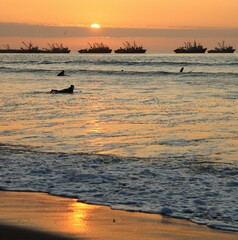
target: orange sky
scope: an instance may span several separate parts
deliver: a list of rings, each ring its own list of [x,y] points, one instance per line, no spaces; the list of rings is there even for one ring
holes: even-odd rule
[[[182,28],[202,28],[206,27],[219,28],[238,28],[238,20],[237,16],[238,8],[238,0],[183,0],[92,0],[33,0],[29,1],[23,0],[1,0],[0,17],[0,22],[23,23],[62,26],[88,26],[93,23],[99,23],[102,27],[117,28],[163,28],[167,29]],[[1,37],[0,42],[1,46],[8,36],[6,34],[6,38]],[[233,42],[237,41],[237,38],[232,40],[229,35],[229,39]],[[148,37],[145,32],[145,38]],[[201,40],[205,36],[201,36]],[[218,43],[215,40],[214,44]]]
[[[73,25],[88,25],[92,23],[97,22],[103,26],[122,27],[167,27],[174,26],[219,27],[238,27],[238,20],[237,16],[238,8],[238,1],[236,0],[183,0],[94,0],[32,0],[2,0],[0,11],[0,22],[20,22],[29,23]]]

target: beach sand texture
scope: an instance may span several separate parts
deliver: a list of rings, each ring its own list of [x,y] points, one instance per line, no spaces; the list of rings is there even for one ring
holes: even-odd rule
[[[46,240],[61,239],[131,239],[151,239],[171,240],[175,239],[180,240],[190,239],[201,240],[212,239],[221,240],[225,239],[238,240],[238,234],[233,232],[220,231],[211,229],[205,226],[197,225],[185,220],[179,220],[153,214],[138,213],[114,210],[104,206],[84,204],[79,202],[75,199],[51,196],[43,193],[16,192],[0,191],[0,232],[1,240],[10,239],[25,240],[29,239],[34,240],[42,239]]]

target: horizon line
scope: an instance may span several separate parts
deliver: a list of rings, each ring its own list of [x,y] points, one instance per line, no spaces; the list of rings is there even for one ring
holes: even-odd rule
[[[137,26],[131,27],[133,26],[123,27],[113,26],[107,25],[103,26],[101,25],[100,29],[156,29],[167,29],[165,30],[174,29],[224,29],[238,29],[238,26],[236,27],[214,26],[151,26],[135,27]],[[87,28],[91,29],[90,24],[88,25],[81,24],[83,25],[77,24],[49,24],[37,23],[17,22],[10,22],[0,21],[0,25],[4,24],[9,25],[22,25],[27,26],[46,27],[57,27],[62,28],[66,27],[66,28],[70,27],[75,28]]]
[[[128,27],[102,27],[99,29],[93,29],[89,26],[73,26],[51,25],[36,24],[26,23],[4,22],[0,22],[0,37],[37,37],[41,38],[54,37],[62,37],[66,38],[73,37],[114,37],[118,38],[123,37],[164,37],[168,38],[189,37],[198,38],[204,37],[208,38],[215,37],[227,37],[238,38],[238,27],[227,28],[223,27],[191,27],[187,26],[179,27],[163,27],[159,28],[151,27],[144,28]]]

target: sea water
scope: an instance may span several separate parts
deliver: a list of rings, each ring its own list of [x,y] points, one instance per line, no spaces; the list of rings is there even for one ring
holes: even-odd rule
[[[186,55],[164,54],[120,55],[113,54],[97,55],[82,55],[73,53],[60,55],[26,54],[0,54],[0,110],[0,189],[9,190],[46,192],[53,195],[75,197],[83,202],[107,205],[117,209],[151,213],[186,219],[215,228],[238,231],[238,72],[238,54],[197,54]],[[49,94],[50,90],[68,88],[72,83],[75,87],[75,94]],[[56,76],[61,70],[65,70],[66,76],[60,77]],[[179,73],[180,67],[184,67],[184,73]]]

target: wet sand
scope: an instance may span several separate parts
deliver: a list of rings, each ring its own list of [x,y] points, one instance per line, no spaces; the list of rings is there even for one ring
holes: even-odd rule
[[[75,199],[56,197],[41,193],[16,192],[0,191],[0,232],[1,240],[22,240],[39,240],[82,239],[109,239],[115,240],[128,239],[133,240],[144,239],[153,240],[157,239],[164,240],[186,240],[190,239],[197,240],[208,240],[212,239],[221,240],[225,239],[234,240],[238,240],[238,233],[225,231],[214,230],[202,225],[197,225],[185,220],[179,220],[154,214],[136,213],[109,209],[109,207],[85,204],[79,202]]]

